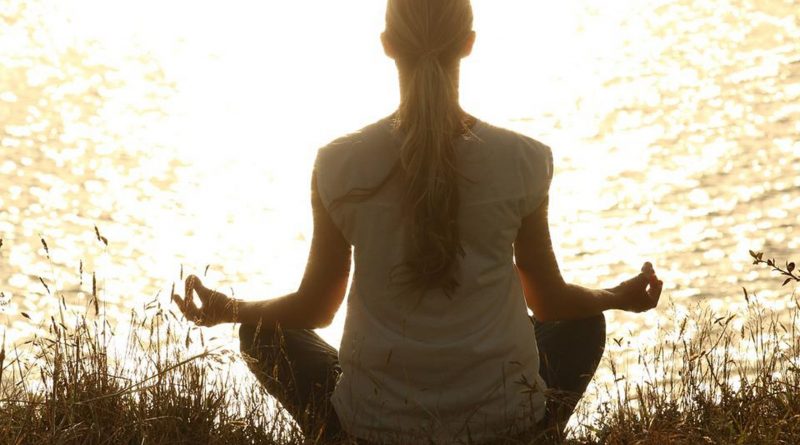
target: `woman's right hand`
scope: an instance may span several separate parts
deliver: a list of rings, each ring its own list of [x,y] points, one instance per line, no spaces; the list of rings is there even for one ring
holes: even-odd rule
[[[644,312],[656,307],[660,298],[663,286],[663,282],[659,280],[650,262],[646,262],[643,266],[640,274],[633,278],[623,282],[613,288],[607,290],[615,296],[617,309],[633,312]]]

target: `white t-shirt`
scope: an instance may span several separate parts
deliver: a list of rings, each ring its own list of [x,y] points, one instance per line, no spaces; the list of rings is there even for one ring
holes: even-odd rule
[[[358,188],[371,188],[380,183],[398,159],[402,138],[388,117],[320,148],[315,164],[319,193],[334,222],[354,249],[354,276],[348,296],[346,319],[339,354],[342,371],[331,400],[346,432],[360,438],[403,443],[430,443],[486,442],[503,435],[528,431],[544,414],[544,383],[540,376],[535,335],[513,260],[513,244],[523,217],[533,212],[547,195],[553,172],[551,149],[534,139],[478,121],[469,136],[457,141],[457,168],[471,181],[459,180],[461,203],[458,220],[464,252],[457,278],[461,285],[449,299],[441,290],[428,291],[424,296],[406,294],[389,276],[401,261],[406,225],[399,209],[403,186],[399,174],[375,196],[362,202],[345,202],[331,207],[332,200]]]

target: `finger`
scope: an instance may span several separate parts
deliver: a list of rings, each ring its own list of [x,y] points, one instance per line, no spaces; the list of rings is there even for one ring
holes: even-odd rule
[[[649,282],[650,282],[651,277],[650,273],[642,272],[639,274],[630,281],[633,281],[638,286],[643,288],[646,287]]]
[[[172,299],[178,306],[181,312],[187,320],[194,320],[198,317],[199,313],[199,309],[195,306],[193,302],[187,300],[182,298],[177,294],[173,294]]]
[[[188,301],[192,298],[192,286],[189,280],[188,276],[184,282],[184,298],[183,300],[185,309],[188,305]]]
[[[663,280],[656,280],[656,282],[652,284],[648,290],[648,296],[652,299],[657,303],[659,299],[663,289]]]
[[[177,305],[182,313],[185,315],[185,304],[182,298],[177,294],[172,293],[172,301],[174,301]]]
[[[202,287],[202,283],[200,279],[200,278],[195,275],[191,275],[187,276],[186,281],[188,283],[192,285],[192,286],[196,286],[198,285]]]
[[[203,304],[204,305],[208,304],[214,297],[216,292],[210,289],[205,287],[199,279],[195,282],[194,289]]]
[[[646,267],[651,263],[647,263],[642,267],[642,271],[637,278],[646,285],[651,285],[655,282],[657,278],[655,272],[652,268],[652,264],[650,267]]]
[[[194,275],[189,275],[185,281],[185,294],[183,300],[185,310],[184,312],[188,319],[195,320],[199,317],[200,313],[199,309],[195,303],[193,290],[194,288],[194,283],[199,279]]]
[[[648,261],[644,263],[641,269],[641,272],[646,273],[654,273],[654,269],[652,263]]]
[[[187,307],[190,303],[194,306],[194,292],[195,282],[197,279],[197,277],[193,275],[189,275],[185,280],[185,293],[184,300]]]
[[[204,289],[203,284],[197,276],[198,275],[189,275],[186,279],[186,296],[187,304],[194,306],[198,313],[200,309],[197,309],[197,305],[194,298],[195,292],[202,303],[205,304],[205,296],[200,292]]]
[[[209,297],[210,291],[203,285],[201,280],[195,275],[190,275],[187,279],[187,283],[191,284],[191,287],[195,292],[204,306],[207,302]]]

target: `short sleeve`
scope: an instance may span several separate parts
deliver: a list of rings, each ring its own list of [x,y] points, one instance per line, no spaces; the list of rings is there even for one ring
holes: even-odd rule
[[[318,149],[313,167],[313,174],[316,179],[317,193],[324,208],[335,225],[350,244],[353,244],[355,211],[354,206],[343,203],[334,205],[334,201],[343,195],[341,182],[346,178],[343,169],[341,152],[336,152],[334,144]]]
[[[554,169],[552,151],[548,146],[532,139],[527,141],[528,142],[522,151],[519,165],[521,180],[523,188],[522,198],[519,203],[520,217],[524,218],[534,212],[542,203],[549,193],[549,189],[552,181]]]
[[[330,213],[330,208],[331,202],[328,177],[324,159],[326,154],[324,148],[320,148],[317,152],[314,162],[313,169],[313,174],[316,179],[317,192],[326,210]]]

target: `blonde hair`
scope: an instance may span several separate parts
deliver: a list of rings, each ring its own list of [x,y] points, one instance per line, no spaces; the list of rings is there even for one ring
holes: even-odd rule
[[[402,84],[401,103],[395,118],[395,125],[404,135],[400,158],[406,192],[404,203],[405,212],[410,218],[409,237],[403,266],[408,277],[406,282],[416,288],[428,289],[440,286],[449,296],[459,285],[456,276],[463,253],[457,220],[460,201],[455,149],[457,138],[468,129],[458,99],[459,63],[472,32],[473,16],[470,0],[388,0],[384,37],[394,53]]]

